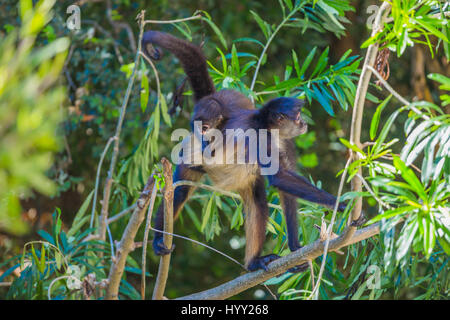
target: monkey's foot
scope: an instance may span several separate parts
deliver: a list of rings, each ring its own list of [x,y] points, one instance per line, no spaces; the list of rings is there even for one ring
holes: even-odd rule
[[[273,261],[281,257],[275,254],[269,254],[269,255],[258,257],[253,258],[250,262],[247,268],[250,271],[254,271],[260,269],[264,269],[262,270],[268,271],[267,265],[271,263]]]
[[[304,263],[300,265],[298,265],[287,270],[287,272],[296,273],[298,273],[306,271],[308,269],[309,265],[308,263]]]
[[[351,222],[351,226],[355,227],[359,227],[363,225],[366,221],[364,213],[361,211],[360,217],[358,219]]]
[[[170,249],[164,244],[164,240],[162,236],[160,237],[155,237],[152,244],[154,252],[156,255],[161,256],[169,254],[175,249],[175,247],[174,243]]]

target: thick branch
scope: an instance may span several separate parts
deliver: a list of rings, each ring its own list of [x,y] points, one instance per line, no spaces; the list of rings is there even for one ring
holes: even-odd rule
[[[163,172],[165,181],[165,185],[163,194],[164,208],[164,232],[164,243],[167,248],[172,248],[173,218],[173,198],[174,192],[172,172],[172,166],[169,160],[164,157],[161,161],[163,165]],[[153,295],[153,300],[161,300],[163,297],[169,270],[171,254],[168,254],[161,257]]]
[[[276,260],[268,265],[268,271],[259,270],[251,273],[247,273],[215,288],[204,291],[179,298],[181,300],[194,300],[217,299],[226,299],[257,285],[271,278],[279,275],[287,271],[288,269],[318,257],[323,253],[324,245],[324,241],[318,240],[313,243],[306,246],[288,255]],[[380,229],[379,224],[374,224],[370,226],[356,231],[348,241],[344,244],[342,236],[329,241],[329,250],[334,251],[343,247],[369,238],[379,233]]]
[[[131,217],[120,241],[116,255],[112,260],[112,264],[108,279],[108,286],[106,290],[106,299],[117,299],[120,283],[124,270],[127,256],[134,248],[134,240],[138,230],[145,217],[145,213],[150,201],[150,197],[155,181],[152,174],[149,179],[140,196],[136,203],[136,207]]]
[[[356,92],[352,117],[350,139],[350,143],[362,148],[360,139],[361,133],[362,119],[364,112],[364,105],[369,84],[372,72],[366,66],[373,66],[375,62],[379,45],[377,42],[368,47],[366,56]],[[383,25],[390,10],[391,6],[388,2],[384,2],[380,8],[374,22],[374,26],[372,36],[374,36],[380,29]],[[356,201],[351,216],[352,221],[357,221],[360,217],[362,209],[362,198],[360,197],[356,199]],[[356,230],[356,228],[350,224],[344,233],[344,241],[348,241],[352,237]],[[352,179],[352,191],[357,192],[362,192],[362,182],[358,179]],[[357,160],[357,155],[350,149],[353,162]],[[362,176],[362,171],[360,167],[358,170],[358,174]]]

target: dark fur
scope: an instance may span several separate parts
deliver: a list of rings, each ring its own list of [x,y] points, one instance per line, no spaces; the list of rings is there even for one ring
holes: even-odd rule
[[[306,132],[306,123],[299,117],[303,101],[292,98],[278,98],[270,101],[260,109],[256,109],[250,100],[241,93],[231,90],[223,90],[216,92],[206,66],[206,60],[200,48],[185,41],[157,31],[147,31],[143,38],[143,46],[151,57],[159,58],[159,51],[149,52],[153,43],[174,53],[180,60],[192,86],[196,103],[193,120],[207,121],[209,126],[223,130],[230,129],[279,129],[282,142],[280,158],[280,169],[277,174],[268,177],[269,182],[279,189],[282,204],[287,223],[289,248],[293,251],[299,249],[296,196],[329,207],[335,206],[336,198],[330,194],[315,187],[304,178],[295,173],[295,160],[294,145],[291,140],[292,137]],[[236,191],[242,196],[246,217],[246,265],[249,270],[266,269],[266,265],[278,257],[277,255],[260,256],[265,237],[267,219],[269,214],[263,177],[260,173],[258,166],[239,165],[191,167],[184,164],[177,166],[174,176],[174,182],[181,180],[199,181],[204,173],[207,173],[213,183],[222,188]],[[182,207],[193,191],[193,187],[181,186],[176,188],[174,196],[174,211],[177,216]],[[153,244],[155,253],[159,255],[168,254],[172,249],[165,248],[161,233],[156,233]],[[157,229],[163,229],[163,204],[158,209],[155,220]],[[342,211],[346,206],[340,203],[339,210]]]

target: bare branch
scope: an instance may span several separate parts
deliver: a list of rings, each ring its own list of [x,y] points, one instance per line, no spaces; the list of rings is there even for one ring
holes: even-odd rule
[[[118,247],[116,254],[112,259],[112,263],[108,278],[108,285],[106,289],[106,294],[105,299],[118,299],[118,294],[120,283],[124,270],[127,256],[134,248],[134,240],[138,230],[144,219],[146,210],[150,202],[150,197],[155,181],[152,173],[147,182],[145,187],[136,203],[136,207],[128,223]]]
[[[168,232],[164,234],[164,245],[168,248],[172,248],[172,240],[173,238],[171,234],[173,231],[173,198],[174,192],[172,170],[172,166],[169,160],[164,157],[161,161],[163,165],[163,172],[165,183],[163,195],[164,207],[164,231]],[[153,293],[153,300],[161,300],[163,297],[169,270],[171,254],[170,253],[161,257],[157,276]]]
[[[104,159],[107,152],[111,144],[116,138],[117,137],[111,137],[108,141],[101,155],[97,168],[96,178],[95,183],[93,200],[92,205],[91,217],[90,222],[90,229],[91,227],[92,229],[94,220],[96,204],[97,204],[97,199],[99,184],[101,170]]]
[[[147,24],[147,23],[152,24],[169,24],[181,22],[198,19],[202,19],[202,15],[196,15],[194,16],[193,16],[186,18],[171,20],[145,20],[144,23]]]
[[[361,132],[362,119],[364,112],[364,106],[367,92],[371,76],[371,70],[365,66],[373,66],[375,62],[379,45],[377,42],[368,47],[364,63],[356,92],[352,117],[350,139],[350,143],[360,148],[362,147],[360,140]],[[391,4],[384,1],[378,12],[374,22],[374,27],[372,32],[372,36],[379,32],[383,25],[391,8]],[[353,208],[351,216],[352,221],[356,221],[359,219],[362,209],[362,198],[358,197]],[[349,224],[348,228],[344,231],[344,241],[349,240],[356,231],[356,227]],[[351,179],[352,191],[361,192],[362,188],[362,182],[358,179]],[[356,155],[354,151],[350,150],[352,159],[356,160]],[[360,167],[357,172],[362,176],[362,171]]]
[[[156,197],[157,188],[157,184],[154,184],[150,201],[150,204],[147,213],[147,219],[144,234],[143,244],[142,261],[142,266],[141,268],[142,272],[141,277],[141,299],[145,301],[146,271],[146,260],[147,250],[148,234],[151,227],[151,221],[154,204]],[[134,243],[134,248],[136,248],[136,246]]]
[[[112,157],[109,169],[107,178],[105,184],[102,205],[99,228],[98,233],[103,241],[104,241],[108,216],[109,203],[114,172],[119,152],[119,139],[128,104],[129,99],[133,85],[140,59],[141,40],[143,35],[144,23],[143,24],[145,12],[144,10],[139,14],[140,22],[139,20],[140,29],[138,47],[135,58],[134,63],[134,67],[128,83],[128,85],[123,102],[121,108],[121,113],[116,127],[116,131],[114,137],[115,139]]]

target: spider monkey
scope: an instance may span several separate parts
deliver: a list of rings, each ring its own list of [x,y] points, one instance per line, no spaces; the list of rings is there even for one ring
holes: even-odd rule
[[[217,128],[223,131],[227,129],[255,129],[258,133],[258,129],[279,129],[280,137],[278,145],[279,151],[279,172],[267,176],[269,183],[278,189],[283,210],[286,219],[289,249],[293,251],[299,249],[296,196],[332,209],[337,201],[334,196],[314,186],[305,178],[295,173],[295,150],[292,138],[306,132],[307,127],[301,116],[302,100],[291,98],[277,98],[268,102],[260,109],[256,109],[250,99],[235,90],[216,90],[207,69],[206,58],[200,48],[186,41],[165,33],[156,31],[148,31],[143,34],[142,46],[146,54],[156,60],[160,59],[162,53],[153,44],[169,50],[180,60],[194,93],[195,106],[193,120],[205,120],[206,126],[202,129],[202,133],[212,128]],[[195,167],[183,163],[177,166],[174,175],[174,182],[181,180],[199,181],[206,173],[214,185],[226,190],[231,190],[239,193],[244,204],[246,240],[245,263],[248,270],[267,269],[268,264],[280,256],[273,254],[261,256],[269,213],[265,188],[264,178],[261,174],[262,164],[257,163],[211,165],[207,164]],[[187,200],[196,188],[192,186],[178,186],[174,192],[174,214],[176,218]],[[169,254],[175,247],[168,248],[164,245],[162,233],[156,232],[153,244],[154,254],[161,255]],[[155,229],[163,230],[163,204],[160,204],[155,219]],[[341,202],[338,207],[338,211],[343,211],[347,205]]]

